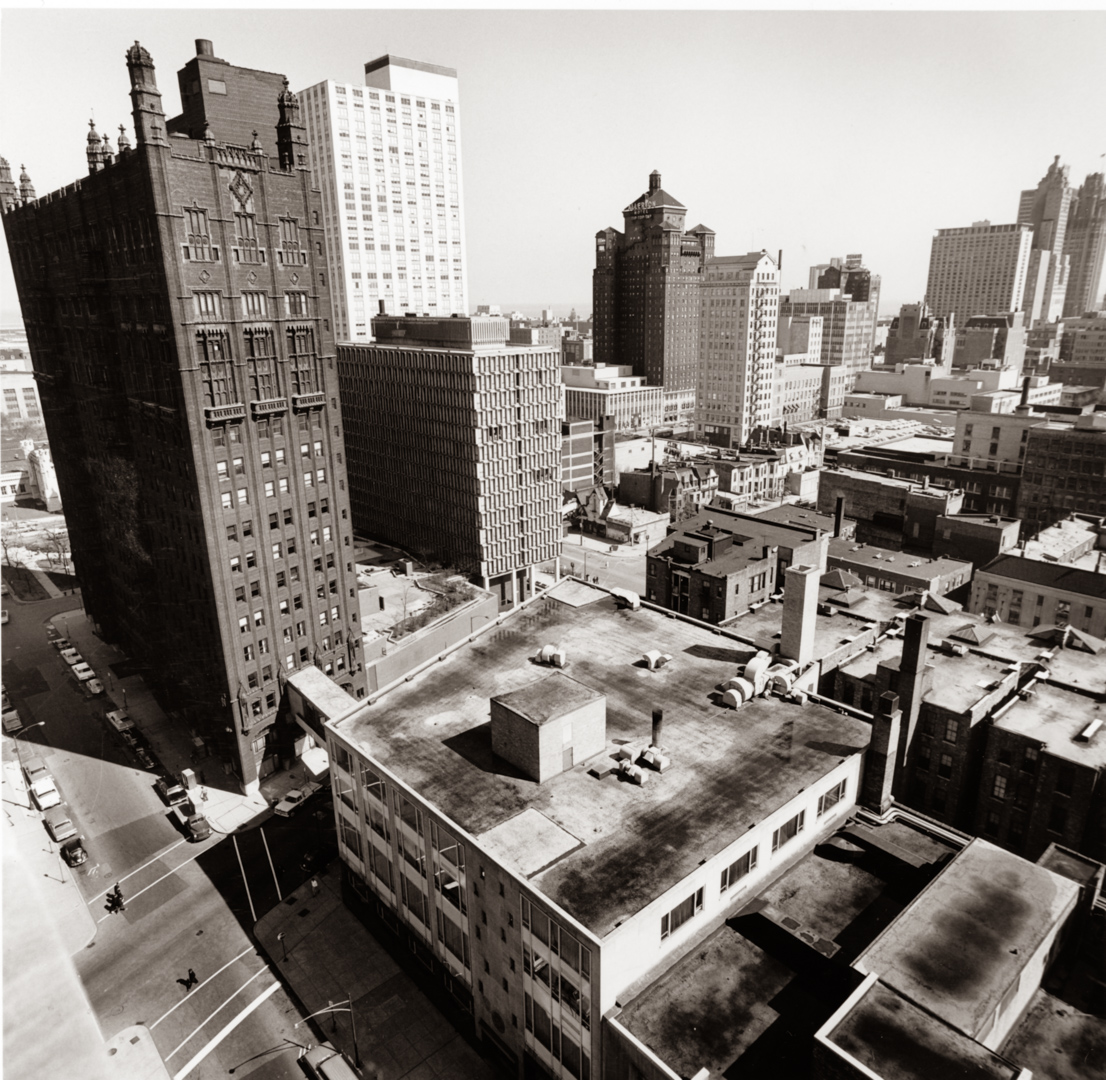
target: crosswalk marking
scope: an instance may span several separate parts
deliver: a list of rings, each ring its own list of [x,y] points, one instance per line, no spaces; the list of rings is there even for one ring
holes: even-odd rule
[[[244,1009],[206,1044],[187,1064],[174,1075],[173,1080],[182,1080],[240,1024],[254,1011],[280,988],[280,982],[274,982]]]

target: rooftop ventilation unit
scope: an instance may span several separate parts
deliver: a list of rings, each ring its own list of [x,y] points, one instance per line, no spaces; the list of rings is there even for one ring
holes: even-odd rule
[[[961,657],[968,655],[969,649],[967,645],[954,642],[948,639],[942,642],[941,647],[943,651],[949,655]]]
[[[1102,726],[1104,722],[1099,719],[1095,719],[1080,732],[1077,737],[1077,741],[1087,742],[1091,740]]]
[[[611,595],[619,602],[621,606],[627,607],[631,610],[636,611],[640,610],[641,602],[640,595],[631,590],[620,588],[615,588],[611,590]]]
[[[559,668],[565,668],[567,664],[567,660],[565,650],[553,645],[545,645],[534,658],[538,663]]]
[[[672,660],[672,654],[664,654],[657,650],[651,650],[643,654],[642,658],[650,671],[659,669]]]

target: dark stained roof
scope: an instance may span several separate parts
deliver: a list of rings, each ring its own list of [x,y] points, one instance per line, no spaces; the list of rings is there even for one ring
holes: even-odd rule
[[[1027,559],[1012,555],[1001,555],[980,570],[979,573],[997,576],[1106,600],[1106,575],[1068,565]]]

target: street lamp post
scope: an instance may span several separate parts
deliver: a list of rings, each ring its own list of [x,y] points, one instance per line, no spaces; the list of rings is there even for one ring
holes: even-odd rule
[[[359,1054],[359,1048],[357,1042],[355,1016],[352,1006],[352,997],[350,994],[345,1002],[341,1001],[336,1004],[328,999],[328,1007],[318,1010],[294,1024],[295,1029],[313,1017],[328,1013],[332,1014],[332,1032],[336,1030],[336,1021],[333,1014],[340,1012],[349,1012],[351,1019],[351,1031],[354,1050],[355,1064],[359,1069],[362,1064]]]
[[[46,721],[39,721],[24,728],[13,737],[13,743],[34,728],[46,726]]]

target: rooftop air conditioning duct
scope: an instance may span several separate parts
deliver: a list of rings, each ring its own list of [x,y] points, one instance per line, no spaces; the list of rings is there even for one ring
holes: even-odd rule
[[[1087,742],[1091,740],[1102,726],[1104,722],[1100,719],[1095,719],[1089,724],[1078,734],[1077,739],[1083,742]]]
[[[563,649],[553,645],[546,645],[540,650],[535,659],[539,662],[546,665],[561,668],[566,667],[567,661],[566,654]]]
[[[657,650],[651,650],[643,654],[642,658],[651,672],[662,667],[672,659],[672,654],[664,654]]]

